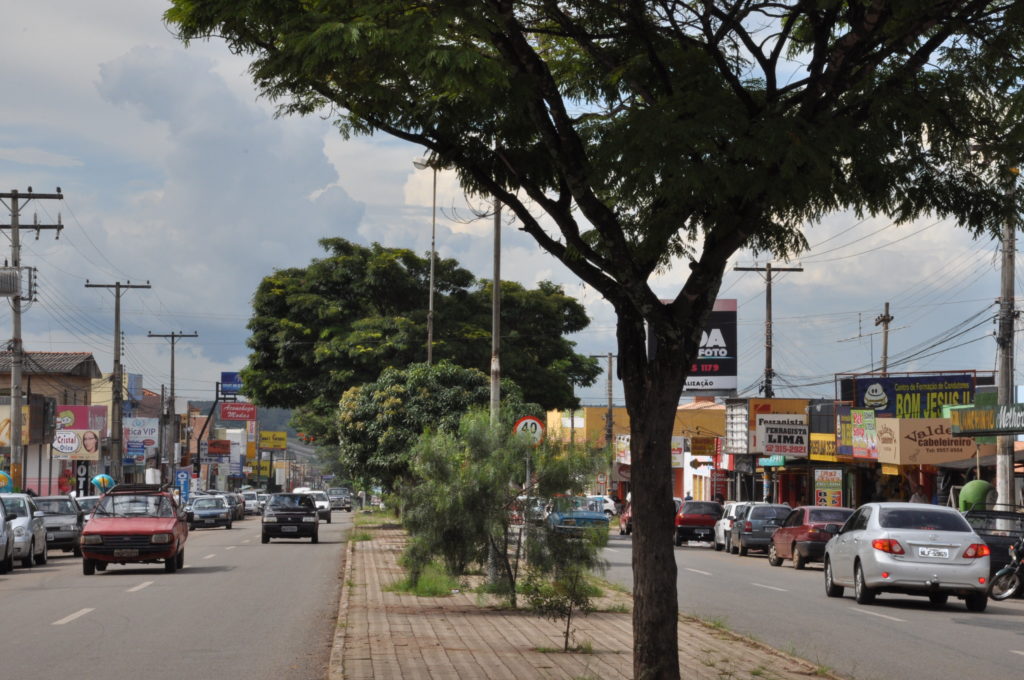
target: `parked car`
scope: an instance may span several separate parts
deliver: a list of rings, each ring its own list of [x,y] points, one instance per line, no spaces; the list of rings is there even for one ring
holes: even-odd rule
[[[246,490],[242,492],[244,507],[244,513],[247,515],[259,514],[260,511],[258,493],[256,490]]]
[[[46,528],[46,541],[47,549],[60,549],[64,552],[72,552],[75,557],[82,557],[79,543],[80,535],[84,522],[84,514],[77,502],[72,496],[55,496],[37,497],[33,499],[37,506],[44,514],[44,524]]]
[[[714,525],[723,515],[723,506],[717,502],[709,501],[695,501],[691,500],[683,503],[675,518],[675,546],[681,546],[686,541],[694,540],[699,541],[708,541],[714,539]]]
[[[261,492],[257,494],[259,509],[261,516],[265,508],[268,500],[271,494]]]
[[[795,569],[803,569],[808,562],[819,562],[823,559],[825,546],[832,535],[823,530],[828,523],[842,524],[853,514],[853,509],[839,507],[800,506],[791,511],[780,527],[772,534],[768,560],[772,566],[781,566],[784,560],[791,559]]]
[[[561,496],[552,500],[550,511],[545,520],[548,527],[555,532],[580,536],[584,534],[587,529],[599,529],[607,533],[609,522],[608,517],[599,506],[583,497],[575,497]]]
[[[714,529],[714,547],[717,552],[728,547],[728,537],[731,532],[734,520],[737,512],[745,503],[741,501],[729,501],[723,504],[723,513],[721,518],[715,522]]]
[[[271,538],[293,538],[309,537],[313,543],[318,543],[319,511],[312,497],[305,493],[279,493],[270,495],[262,519],[262,543],[269,543]]]
[[[600,495],[593,495],[586,497],[590,500],[598,503],[604,513],[609,517],[609,522],[611,517],[617,514],[617,509],[615,501],[611,497]]]
[[[350,490],[345,487],[330,487],[327,492],[331,505],[332,510],[336,509],[351,512],[353,508],[352,497]]]
[[[620,535],[628,535],[632,533],[632,523],[631,502],[627,501],[624,505],[619,517]]]
[[[756,505],[765,505],[768,503],[761,501],[744,501],[740,502],[736,502],[731,511],[732,516],[727,526],[723,525],[723,546],[726,551],[732,554],[738,553],[738,548],[734,541],[736,525],[746,514],[749,506]]]
[[[319,517],[328,523],[332,523],[331,507],[331,503],[327,493],[321,490],[312,490],[307,493],[313,498],[318,510]]]
[[[15,541],[13,521],[17,515],[7,510],[3,503],[0,501],[0,574],[8,573],[14,569],[14,557]]]
[[[995,504],[987,507],[967,510],[962,513],[975,532],[983,539],[990,549],[990,571],[992,576],[1010,562],[1009,548],[1014,545],[1019,537],[1024,536],[1024,512],[1019,506]]]
[[[853,587],[857,604],[870,604],[879,593],[888,592],[925,596],[935,605],[944,605],[951,594],[964,600],[968,611],[980,612],[986,609],[988,581],[990,570],[990,549],[959,512],[948,507],[911,503],[888,502],[865,504],[856,510],[841,528],[836,524],[828,524],[825,529],[834,536],[826,545],[824,561],[824,580],[827,597],[842,597],[845,587]]]
[[[173,495],[159,485],[143,484],[119,484],[103,495],[81,533],[81,544],[83,556],[83,574],[92,575],[97,571],[105,571],[109,564],[148,563],[162,562],[167,573],[173,573],[184,566],[184,550],[188,535],[187,517],[183,507],[179,506]]]
[[[0,497],[8,513],[14,516],[12,523],[14,538],[14,559],[20,560],[23,567],[28,568],[32,567],[34,563],[42,565],[47,563],[46,532],[43,513],[36,507],[33,497],[20,493],[2,493]]]
[[[744,513],[735,520],[731,536],[731,552],[745,557],[750,549],[767,551],[771,540],[771,536],[793,509],[789,506],[782,504],[771,504],[764,503],[748,505],[745,509]]]
[[[221,496],[199,496],[191,501],[186,511],[190,531],[202,527],[210,528],[223,526],[227,529],[231,529],[233,520],[230,507],[225,497]]]

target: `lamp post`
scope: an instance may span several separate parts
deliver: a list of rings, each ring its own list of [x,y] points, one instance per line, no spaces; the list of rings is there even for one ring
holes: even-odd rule
[[[437,183],[437,168],[427,158],[418,158],[412,162],[414,167],[421,170],[429,168],[433,171],[432,202],[431,241],[429,279],[429,294],[427,324],[427,364],[432,365],[433,331],[435,272],[436,248],[436,205]]]

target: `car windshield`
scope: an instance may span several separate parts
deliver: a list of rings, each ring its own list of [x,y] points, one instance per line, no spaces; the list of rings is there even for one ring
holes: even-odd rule
[[[19,514],[25,516],[27,512],[26,504],[24,498],[4,498],[3,501],[4,505],[8,512],[14,512]]]
[[[844,523],[853,512],[851,509],[843,508],[812,508],[810,511],[809,522],[825,522]]]
[[[310,496],[305,494],[283,494],[281,495],[275,495],[271,497],[268,503],[268,507],[274,509],[294,509],[305,508],[303,509],[315,508],[315,504]]]
[[[682,505],[682,514],[721,515],[721,506],[715,502],[687,501]]]
[[[95,507],[98,502],[99,498],[95,497],[96,498],[79,498],[78,502],[81,509],[86,512],[90,512]]]
[[[769,506],[754,506],[750,512],[749,519],[754,520],[783,519],[791,512],[791,508],[785,506],[781,507]]]
[[[222,508],[226,507],[223,499],[219,498],[200,498],[193,501],[193,509],[207,509]]]
[[[36,504],[39,510],[49,515],[70,515],[77,514],[78,510],[70,500],[66,499],[36,499]]]
[[[310,492],[309,496],[310,495],[314,497],[314,499],[323,501],[324,500],[329,500],[329,499],[326,493],[322,491],[316,491],[314,492]]]
[[[893,529],[910,529],[915,530],[969,532],[973,530],[963,517],[954,512],[947,512],[936,510],[901,508],[881,508],[879,515],[879,524],[882,528]]]
[[[168,518],[174,516],[173,505],[168,497],[160,495],[119,495],[104,496],[97,505],[96,514],[117,517],[155,517]]]

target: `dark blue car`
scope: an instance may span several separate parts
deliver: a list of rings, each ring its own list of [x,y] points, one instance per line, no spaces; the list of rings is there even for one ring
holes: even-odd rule
[[[232,529],[231,509],[223,496],[199,496],[192,500],[189,515],[189,526],[190,530],[223,526],[227,529]]]

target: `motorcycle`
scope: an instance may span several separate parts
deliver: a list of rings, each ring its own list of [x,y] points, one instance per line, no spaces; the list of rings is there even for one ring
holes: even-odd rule
[[[1001,601],[1011,597],[1020,590],[1024,579],[1024,536],[1020,536],[1008,549],[1010,560],[1006,566],[998,571],[991,579],[989,595],[994,600]]]

